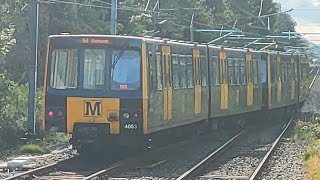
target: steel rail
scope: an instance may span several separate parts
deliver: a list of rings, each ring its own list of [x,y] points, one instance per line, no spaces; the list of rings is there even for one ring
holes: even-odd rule
[[[72,161],[77,158],[77,156],[69,159],[62,160],[48,165],[34,169],[9,177],[4,180],[17,180],[33,178],[33,176],[41,174],[48,173],[48,172],[56,170],[61,165],[70,161]]]
[[[311,74],[316,68],[313,68],[309,73],[310,76]]]
[[[281,139],[288,129],[291,124],[293,120],[293,117],[288,123],[276,140],[274,141],[272,146],[268,152],[266,154],[252,175],[250,176],[249,180],[253,180],[258,179],[264,168],[266,164],[266,163],[271,156],[275,150],[277,146],[278,146]]]
[[[105,177],[108,172],[117,168],[121,166],[122,165],[124,164],[121,163],[117,163],[110,166],[110,167],[99,171],[95,173],[84,178],[83,180],[86,180],[97,179]]]
[[[246,132],[248,130],[244,130],[242,131],[233,137],[224,144],[219,148],[206,157],[201,161],[194,166],[179,177],[178,176],[177,180],[190,179],[194,173],[202,167],[210,160],[211,160],[218,156],[217,155],[221,153],[229,147],[232,142],[233,142]]]
[[[309,91],[313,86],[315,81],[319,73],[320,69],[318,69],[315,76],[314,77],[310,85],[309,86]]]

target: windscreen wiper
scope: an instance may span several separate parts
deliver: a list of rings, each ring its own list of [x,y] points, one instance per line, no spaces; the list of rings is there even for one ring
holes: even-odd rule
[[[129,45],[127,42],[126,44],[125,44],[119,48],[120,50],[118,54],[115,58],[115,59],[112,64],[112,70],[113,70],[111,75],[111,79],[113,79],[114,71],[115,66],[116,66],[120,59],[123,55],[125,50]]]

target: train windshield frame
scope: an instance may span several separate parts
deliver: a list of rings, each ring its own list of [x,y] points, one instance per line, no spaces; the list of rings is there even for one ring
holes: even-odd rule
[[[49,57],[48,68],[48,88],[55,90],[74,90],[76,89],[102,91],[136,91],[141,90],[142,84],[141,71],[142,57],[140,48],[136,47],[130,47],[126,46],[122,47],[114,46],[101,47],[97,46],[83,46],[78,48],[65,47],[61,48],[57,47],[51,49]]]

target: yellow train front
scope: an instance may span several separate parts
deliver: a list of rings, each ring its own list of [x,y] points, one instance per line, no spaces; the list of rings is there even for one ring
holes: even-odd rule
[[[141,39],[135,38],[117,38],[110,36],[98,36],[57,35],[49,36],[44,94],[44,126],[47,131],[64,132],[72,134],[71,144],[80,151],[83,145],[97,145],[126,143],[131,138],[140,137],[146,129],[145,116],[143,109],[146,108],[146,89],[141,87],[146,87],[147,80],[145,76],[142,76],[142,67],[146,66],[145,61],[141,61],[146,56],[141,53],[143,48]],[[126,137],[122,141],[121,137]]]

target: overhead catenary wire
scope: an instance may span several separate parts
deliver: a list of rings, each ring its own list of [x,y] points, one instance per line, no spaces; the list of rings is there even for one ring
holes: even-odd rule
[[[123,5],[120,5],[116,8],[119,10],[129,11],[140,12],[146,12],[150,13],[150,18],[152,12],[153,14],[156,10],[158,14],[159,14],[162,19],[164,15],[165,16],[169,16],[173,18],[170,19],[175,19],[176,15],[172,14],[174,10],[195,10],[200,8],[196,8],[190,7],[190,8],[168,9],[160,9],[159,3],[157,0],[155,7],[159,7],[159,9],[155,9],[155,11],[151,10],[148,10],[148,2],[147,4],[144,8],[132,7],[127,6]],[[72,2],[64,0],[55,0],[47,1],[41,0],[38,2],[43,3],[51,4],[54,3],[59,3],[75,5],[87,7],[92,8],[96,8],[111,9],[111,4],[107,2],[100,0],[93,0],[92,2],[102,3],[108,6],[104,6],[95,4],[87,4],[75,2]],[[217,29],[215,28],[221,28],[221,26],[232,29],[234,28],[234,20],[230,20],[229,24],[228,22],[223,24],[213,24],[211,25],[207,23],[201,22],[194,20],[194,24],[205,27]],[[184,16],[186,17],[180,16],[182,20],[186,22],[186,25],[182,24],[178,24],[174,21],[170,21],[170,24],[181,27],[189,28],[189,25],[187,25],[189,23],[190,19],[189,15]],[[237,19],[249,19],[254,17],[243,16],[239,16],[241,17],[237,17]],[[250,35],[248,34],[254,35],[252,34],[254,33],[247,32],[243,32],[241,33]],[[261,38],[261,34],[254,34],[255,35]],[[237,25],[240,27],[246,26],[244,25]],[[219,16],[219,14],[214,14],[214,16]],[[164,19],[169,19],[168,17]],[[180,11],[176,11],[179,12],[180,14]],[[258,18],[260,17],[255,17]]]

